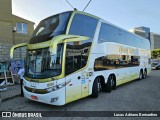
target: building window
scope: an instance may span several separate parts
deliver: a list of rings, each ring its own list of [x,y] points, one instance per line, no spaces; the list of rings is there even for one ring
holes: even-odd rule
[[[16,27],[17,31],[16,29],[17,33],[27,34],[28,30],[28,24],[24,23],[16,23]]]

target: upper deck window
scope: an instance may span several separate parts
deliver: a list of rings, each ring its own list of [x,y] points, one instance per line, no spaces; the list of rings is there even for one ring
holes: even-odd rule
[[[35,43],[42,42],[49,40],[53,37],[54,37],[58,35],[65,34],[66,32],[66,30],[68,23],[71,13],[72,12],[66,12],[62,13],[52,16],[41,21],[34,31],[31,39],[29,43],[31,44]]]
[[[76,14],[73,19],[71,25],[69,32],[69,34],[76,35],[85,36],[92,37],[93,39],[95,32],[96,28],[98,21],[98,20],[92,17],[86,15],[80,14]]]
[[[117,43],[131,46],[141,48],[150,50],[150,45],[149,40],[147,40],[136,35],[130,33],[122,29],[107,23],[101,23],[101,26],[98,38],[98,43],[109,42],[113,42]]]
[[[98,37],[99,41],[100,42],[111,42],[115,41],[114,31],[114,27],[108,24],[102,23],[101,28],[99,34],[99,39]]]

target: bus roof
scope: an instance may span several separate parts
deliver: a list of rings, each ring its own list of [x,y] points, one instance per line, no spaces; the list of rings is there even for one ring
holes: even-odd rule
[[[80,14],[86,15],[97,19],[104,23],[106,23],[118,28],[124,31],[136,36],[142,39],[149,41],[149,40],[138,35],[130,32],[128,30],[124,30],[126,29],[120,27],[116,25],[101,18],[92,14],[85,12],[76,10],[73,10],[69,11],[61,12],[61,13],[70,12],[73,14],[79,13]],[[61,14],[59,13],[58,12],[57,14],[50,16],[44,19],[43,20],[47,19],[58,14]]]

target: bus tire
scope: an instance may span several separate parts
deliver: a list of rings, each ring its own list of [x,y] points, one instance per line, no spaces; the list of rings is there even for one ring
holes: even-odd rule
[[[145,69],[143,73],[143,79],[147,77],[147,70]]]
[[[115,76],[113,76],[112,85],[112,90],[116,90],[116,80]]]
[[[108,80],[106,84],[106,92],[111,92],[112,90],[112,84],[113,76],[111,74],[108,78]]]
[[[98,98],[98,94],[99,90],[98,85],[98,79],[97,77],[94,81],[92,88],[92,92],[91,97],[94,98]]]
[[[143,77],[143,70],[141,68],[139,75],[139,79],[140,81]]]

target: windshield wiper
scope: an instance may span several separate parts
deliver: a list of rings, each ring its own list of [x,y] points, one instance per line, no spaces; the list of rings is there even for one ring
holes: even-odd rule
[[[52,79],[53,80],[55,79],[50,75],[48,77]]]
[[[60,75],[54,72],[53,72],[47,77],[49,77],[53,80],[54,80],[53,76]]]

